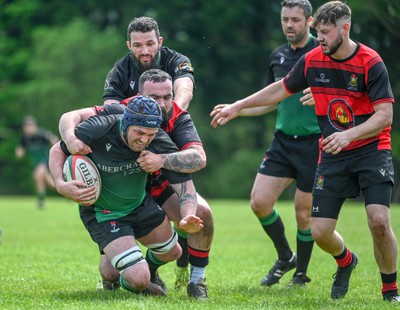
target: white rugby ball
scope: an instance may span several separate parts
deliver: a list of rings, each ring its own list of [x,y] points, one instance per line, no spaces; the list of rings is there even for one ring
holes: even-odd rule
[[[94,163],[87,157],[82,155],[70,155],[66,160],[63,167],[63,176],[65,181],[77,180],[82,181],[86,183],[87,187],[94,186],[96,189],[96,194],[95,198],[84,204],[81,205],[87,206],[92,205],[96,202],[100,195],[101,191],[101,178],[98,170]]]

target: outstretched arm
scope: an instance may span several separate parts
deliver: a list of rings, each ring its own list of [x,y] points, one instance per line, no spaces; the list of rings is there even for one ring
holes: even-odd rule
[[[277,109],[278,105],[279,104],[275,104],[273,105],[262,106],[260,107],[245,108],[239,111],[238,116],[244,116],[242,117],[253,116],[257,116],[266,114],[271,112]],[[315,105],[314,99],[310,88],[308,88],[302,91],[304,95],[300,98],[300,102],[304,105]],[[228,104],[217,104],[213,109],[210,114],[211,117],[213,117],[221,111]]]
[[[93,108],[86,108],[84,109],[76,110],[65,113],[61,116],[59,123],[59,131],[62,139],[67,146],[68,150],[71,154],[78,154],[85,155],[92,152],[91,148],[84,143],[75,136],[75,127],[80,123],[89,118],[90,116],[95,115]]]
[[[238,116],[244,116],[242,117],[253,116],[257,116],[266,114],[276,110],[277,106],[277,103],[276,105],[272,105],[260,107],[246,108],[243,109],[239,111]],[[221,111],[228,104],[217,104],[213,109],[210,114],[211,117],[213,117]]]
[[[211,122],[211,126],[215,128],[219,125],[224,125],[230,121],[238,116],[241,110],[246,108],[266,106],[270,105],[274,105],[291,95],[284,86],[282,80],[280,80],[271,84],[257,92],[243,99],[237,101],[232,104],[226,105],[222,110],[215,114],[215,115]]]

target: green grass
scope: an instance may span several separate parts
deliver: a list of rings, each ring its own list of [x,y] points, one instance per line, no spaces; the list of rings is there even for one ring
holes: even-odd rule
[[[344,238],[348,247],[358,253],[360,262],[351,279],[350,291],[344,300],[334,301],[330,299],[331,276],[336,270],[335,262],[330,256],[315,246],[309,269],[308,275],[312,280],[305,289],[287,289],[292,274],[285,275],[279,284],[269,288],[259,287],[260,281],[272,265],[276,257],[276,252],[250,209],[247,201],[210,201],[215,216],[215,238],[206,274],[210,300],[203,302],[195,301],[188,298],[185,291],[174,291],[173,286],[173,263],[162,267],[159,272],[169,288],[167,298],[137,296],[125,291],[107,292],[95,290],[99,278],[97,246],[93,243],[80,221],[75,204],[62,198],[54,197],[48,199],[46,211],[35,210],[35,199],[28,197],[0,197],[0,225],[3,231],[3,239],[0,249],[0,309],[379,309],[396,307],[381,300],[381,284],[379,272],[373,257],[371,236],[368,229],[363,204],[347,201],[342,211],[338,229]],[[289,202],[279,202],[278,209],[286,226],[286,232],[292,247],[295,247],[295,225],[293,205]],[[400,229],[400,206],[395,204],[392,208],[392,225],[397,236]]]

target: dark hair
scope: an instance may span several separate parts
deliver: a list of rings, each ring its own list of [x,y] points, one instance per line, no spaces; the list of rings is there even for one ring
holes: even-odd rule
[[[171,76],[166,72],[162,70],[158,69],[149,69],[142,73],[139,79],[139,83],[138,88],[139,93],[142,93],[144,83],[147,81],[156,82],[154,83],[159,83],[163,82],[167,80],[172,80]]]
[[[311,3],[307,0],[285,0],[281,2],[281,7],[283,8],[285,7],[292,8],[296,6],[297,6],[303,9],[305,18],[308,19],[312,14],[312,7]]]
[[[321,23],[327,25],[332,25],[336,26],[338,22],[344,20],[351,21],[351,10],[349,6],[341,1],[331,1],[324,4],[320,7],[318,9],[314,16],[313,27],[317,26]]]
[[[142,16],[143,17],[138,17],[133,19],[128,26],[127,33],[127,38],[129,42],[130,40],[130,34],[133,32],[144,32],[142,33],[150,32],[154,29],[157,39],[160,35],[160,33],[159,28],[157,23],[154,19],[150,17]]]

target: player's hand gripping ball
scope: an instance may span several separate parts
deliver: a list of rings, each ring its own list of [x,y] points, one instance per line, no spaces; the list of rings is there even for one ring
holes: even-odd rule
[[[101,192],[101,178],[98,170],[94,163],[87,157],[82,155],[70,155],[66,160],[63,167],[63,176],[65,181],[77,180],[82,181],[86,183],[87,187],[94,186],[96,189],[96,193],[95,198],[91,200],[86,204],[81,205],[87,206],[91,205],[95,203],[99,197]]]

